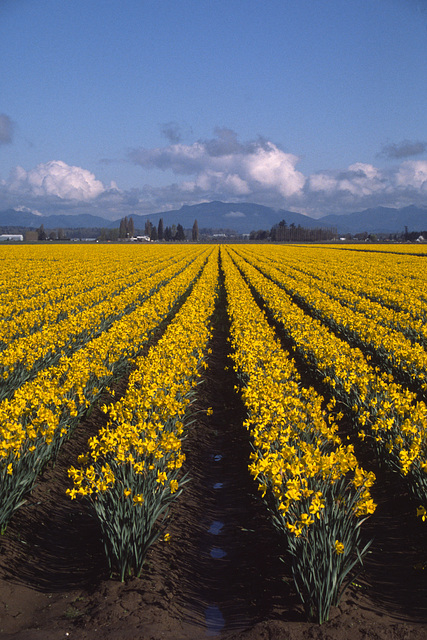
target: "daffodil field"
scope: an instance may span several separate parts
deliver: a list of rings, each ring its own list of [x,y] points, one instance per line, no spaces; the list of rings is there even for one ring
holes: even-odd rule
[[[411,360],[413,351],[425,353],[417,342],[407,345],[407,362],[393,352],[393,340],[388,341],[386,357],[383,344],[374,352],[372,348],[374,337],[369,347],[363,348],[359,341],[352,347],[352,342],[341,328],[344,324],[329,321],[331,317],[339,317],[342,308],[347,309],[337,300],[330,299],[330,316],[326,316],[317,306],[308,305],[311,313],[303,311],[303,294],[294,295],[283,270],[275,272],[275,267],[259,267],[258,256],[253,256],[252,262],[243,259],[236,252],[236,260],[256,292],[263,300],[280,326],[293,343],[296,350],[329,389],[335,399],[352,411],[359,438],[368,440],[375,449],[379,460],[400,474],[420,502],[420,509],[423,515],[427,501],[426,493],[427,453],[427,407],[424,400],[427,380],[425,371],[415,370],[410,381],[408,372],[412,369]],[[425,282],[423,257],[411,257],[410,267],[413,280]],[[415,306],[421,305],[417,314],[414,309],[411,314],[421,321],[425,313],[426,298],[419,283],[414,289],[419,297]],[[400,283],[395,270],[396,280],[394,286],[389,280],[389,287],[397,290],[396,298],[409,285],[406,272]],[[382,334],[382,317],[379,313],[377,319],[371,318],[371,336]],[[400,351],[402,342],[399,331],[396,337],[396,352]],[[400,363],[400,367],[389,368],[390,359]],[[323,304],[325,295],[321,292],[319,296],[319,307]],[[400,307],[396,302],[390,309],[399,313]],[[316,290],[317,278],[313,277],[312,289]],[[382,264],[378,262],[376,267],[379,272]],[[306,291],[305,282],[300,289]],[[392,298],[388,289],[387,298]],[[380,291],[375,296],[380,299]],[[273,277],[281,274],[278,280]]]
[[[114,320],[117,307],[114,298],[110,318],[103,331],[99,329],[92,334],[84,329],[86,318],[96,316],[97,306],[90,305],[92,313],[79,312],[82,317],[82,326],[78,327],[80,339],[73,343],[73,349],[57,347],[54,340],[46,346],[44,338],[32,347],[37,359],[28,358],[28,369],[26,369],[27,359],[22,357],[26,347],[27,335],[23,339],[24,347],[17,343],[15,364],[8,365],[3,373],[4,398],[0,404],[0,420],[2,432],[1,455],[2,459],[0,497],[0,526],[3,530],[13,513],[45,464],[55,457],[64,438],[69,437],[81,417],[108,387],[112,380],[127,368],[144,347],[149,337],[184,294],[199,274],[206,260],[207,251],[190,251],[179,258],[179,253],[175,258],[173,267],[162,265],[164,259],[160,252],[151,258],[157,263],[157,271],[150,264],[147,276],[143,275],[148,266],[143,263],[141,277],[146,294],[138,304],[125,304],[123,313]],[[21,371],[21,362],[25,372],[22,376],[23,383],[16,389],[15,366]],[[94,253],[85,264],[88,271],[99,261]],[[68,266],[72,270],[76,254],[70,249]],[[102,301],[98,326],[102,326],[105,311]],[[51,274],[54,285],[59,275],[53,267]],[[71,314],[70,322],[73,327],[78,323],[78,318]],[[63,336],[64,327],[59,326],[52,333],[54,338],[60,330]],[[121,261],[119,253],[116,257],[116,268],[120,269]],[[137,301],[141,292],[138,285],[134,294]],[[98,272],[98,287],[103,278],[102,272]],[[33,297],[29,286],[28,304]],[[36,314],[29,303],[29,313]],[[55,263],[46,261],[51,268]],[[11,377],[14,384],[7,384]],[[44,267],[42,258],[39,268]],[[53,353],[56,361],[52,365]],[[33,332],[31,338],[40,332]],[[28,303],[24,297],[23,305]],[[108,262],[108,255],[103,258]],[[12,268],[16,263],[16,256]]]
[[[414,499],[414,518],[427,519],[427,273],[423,248],[406,245],[361,247],[314,245],[100,245],[0,246],[0,530],[7,536],[7,525],[49,463],[53,465],[63,443],[72,437],[84,416],[97,404],[107,419],[69,469],[68,499],[82,501],[98,520],[112,577],[141,576],[150,546],[168,538],[167,519],[191,478],[191,467],[184,472],[186,434],[198,424],[195,403],[209,365],[216,308],[225,300],[236,395],[244,404],[247,418],[241,423],[253,450],[246,464],[260,496],[284,542],[280,558],[289,568],[308,619],[324,622],[374,542],[364,532],[364,522],[375,513],[375,472],[359,462],[359,452],[369,450],[377,464],[394,472]],[[114,382],[126,376],[126,390],[120,398],[114,398]]]

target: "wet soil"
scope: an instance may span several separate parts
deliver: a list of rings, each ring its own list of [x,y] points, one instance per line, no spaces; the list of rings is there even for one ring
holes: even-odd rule
[[[48,465],[24,506],[14,516],[0,542],[0,640],[52,640],[62,638],[81,640],[193,640],[211,637],[230,640],[318,640],[419,640],[427,638],[427,559],[426,524],[414,518],[413,503],[395,479],[384,473],[374,495],[380,506],[365,526],[366,535],[375,539],[361,573],[354,580],[328,622],[321,626],[304,621],[303,610],[293,590],[289,567],[278,559],[284,554],[283,541],[272,526],[268,513],[246,468],[250,450],[247,431],[242,426],[245,414],[237,393],[228,350],[225,320],[219,317],[211,345],[212,353],[192,411],[195,421],[189,425],[185,443],[186,469],[192,478],[170,512],[168,527],[171,542],[158,544],[150,550],[144,575],[121,583],[109,577],[98,526],[83,503],[69,500],[64,491],[70,486],[66,471],[86,448],[87,441],[105,422],[105,415],[96,407],[64,445],[55,466]],[[125,378],[116,384],[117,395],[125,391]]]

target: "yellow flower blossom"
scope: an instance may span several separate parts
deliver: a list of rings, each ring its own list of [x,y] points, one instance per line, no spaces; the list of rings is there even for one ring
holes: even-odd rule
[[[343,543],[337,540],[336,540],[334,545],[335,551],[338,555],[343,554],[345,549]]]
[[[171,494],[175,493],[178,489],[179,485],[177,480],[175,479],[174,479],[170,481],[170,488]]]
[[[422,520],[425,521],[427,520],[427,511],[424,506],[419,506],[417,509],[417,515],[419,518],[420,516]]]

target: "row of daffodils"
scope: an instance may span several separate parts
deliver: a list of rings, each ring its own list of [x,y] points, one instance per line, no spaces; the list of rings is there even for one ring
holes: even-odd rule
[[[196,251],[196,257],[190,252],[183,268],[129,313],[114,321],[109,328],[87,341],[72,354],[60,352],[57,363],[42,368],[32,379],[25,382],[10,396],[0,402],[0,529],[4,530],[12,514],[20,505],[24,495],[32,486],[40,471],[49,459],[54,458],[64,439],[68,437],[90,405],[95,402],[116,376],[120,375],[127,369],[133,358],[140,353],[152,333],[169,314],[198,276],[207,258],[208,249]]]
[[[311,388],[304,388],[293,363],[288,354],[282,350],[280,343],[228,253],[224,251],[222,260],[231,322],[231,339],[235,368],[242,382],[242,395],[248,411],[247,426],[251,434],[253,451],[250,469],[272,512],[276,525],[287,538],[287,552],[291,559],[294,582],[309,618],[322,622],[328,618],[330,607],[337,604],[345,580],[349,572],[363,557],[369,545],[362,541],[360,527],[366,517],[376,509],[369,492],[375,475],[366,472],[358,465],[352,446],[343,444],[337,434],[337,426],[332,417],[322,410],[322,398]]]
[[[81,495],[89,499],[101,526],[106,554],[112,571],[118,573],[121,579],[130,574],[140,575],[149,546],[162,535],[166,515],[171,502],[179,495],[186,480],[180,473],[184,457],[181,444],[185,433],[184,426],[194,392],[204,366],[209,340],[211,336],[210,321],[214,308],[218,283],[218,249],[212,252],[200,278],[193,288],[191,293],[158,342],[147,354],[135,360],[135,368],[130,377],[127,392],[121,400],[103,408],[109,419],[106,427],[90,440],[88,450],[79,460],[81,466],[68,470],[74,486],[69,492],[71,498]]]
[[[378,460],[387,464],[403,477],[419,502],[419,512],[424,514],[427,504],[427,406],[414,392],[396,382],[391,374],[372,364],[369,355],[365,356],[363,352],[338,336],[314,314],[310,315],[294,302],[285,289],[255,267],[257,259],[256,253],[248,260],[243,258],[238,251],[233,253],[234,258],[256,293],[263,301],[282,330],[311,369],[329,388],[334,397],[348,407],[353,413],[359,437],[368,440],[376,451]]]

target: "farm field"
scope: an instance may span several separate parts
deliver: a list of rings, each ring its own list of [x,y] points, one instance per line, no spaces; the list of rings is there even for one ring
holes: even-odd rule
[[[0,639],[31,640],[61,638],[120,640],[221,638],[248,639],[280,638],[418,640],[427,636],[427,249],[411,245],[332,246],[320,245],[123,245],[51,246],[0,246]]]

